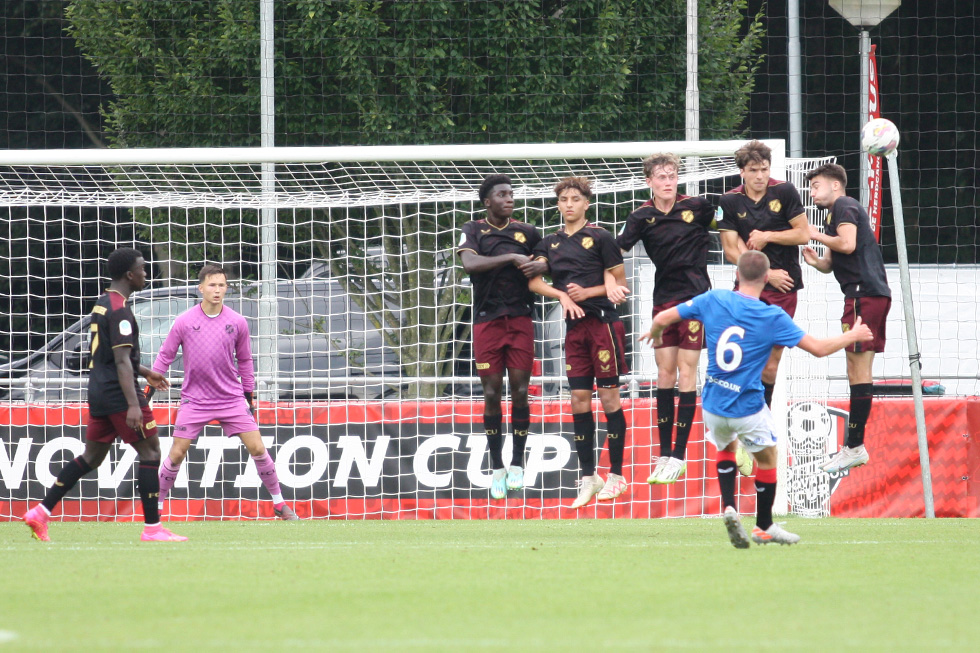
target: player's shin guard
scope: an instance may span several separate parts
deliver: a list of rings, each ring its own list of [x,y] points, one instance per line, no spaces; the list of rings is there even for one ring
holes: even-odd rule
[[[169,494],[169,491],[172,489],[179,474],[180,464],[175,465],[170,461],[169,457],[165,457],[162,462],[159,471],[158,481],[159,485],[159,504],[162,504]]]
[[[583,477],[595,475],[595,454],[594,450],[595,424],[593,414],[589,412],[573,414],[574,436],[575,446]]]
[[[690,391],[688,392],[680,392],[677,410],[676,429],[676,438],[672,450],[671,456],[683,460],[686,454],[686,449],[696,409],[697,395],[696,391]]]
[[[484,414],[483,419],[484,429],[487,437],[492,466],[493,469],[501,469],[505,467],[502,458],[502,450],[503,436],[501,431],[502,427],[502,414],[490,415]]]
[[[672,456],[672,436],[675,412],[674,404],[675,398],[675,388],[657,388],[657,419],[660,447],[660,456]]]
[[[261,456],[251,456],[259,476],[263,484],[273,499],[273,503],[277,505],[283,502],[278,478],[274,462],[270,454],[266,451]]]
[[[850,385],[850,400],[848,422],[848,430],[845,445],[850,448],[855,448],[864,444],[864,438],[865,430],[872,406],[873,396],[873,384],[872,383]]]
[[[511,422],[513,433],[513,453],[510,465],[524,467],[525,452],[530,422],[530,411],[528,406],[520,407],[512,407]]]
[[[736,473],[736,453],[722,450],[717,453],[716,460],[716,468],[719,486],[722,502],[722,507],[735,507]]]
[[[623,410],[622,408],[612,413],[606,413],[607,427],[607,443],[609,452],[610,466],[610,472],[618,475],[622,475],[627,426]]]
[[[84,459],[81,455],[66,464],[59,473],[53,486],[49,488],[42,502],[45,508],[51,513],[64,496],[77,484],[78,480],[93,469]]]
[[[158,503],[160,492],[159,474],[160,466],[160,460],[142,460],[138,463],[137,478],[137,483],[144,514],[144,520],[147,525],[154,525],[160,522]]]
[[[757,495],[757,517],[756,526],[762,530],[766,530],[773,524],[772,515],[772,510],[776,491],[777,471],[776,467],[771,469],[759,469],[756,474],[755,484]]]

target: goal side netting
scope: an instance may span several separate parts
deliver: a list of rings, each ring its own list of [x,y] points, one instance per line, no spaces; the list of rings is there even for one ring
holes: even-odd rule
[[[10,519],[41,498],[60,467],[83,450],[89,337],[87,313],[105,285],[103,261],[116,246],[138,246],[148,259],[151,282],[132,299],[141,330],[142,364],[151,365],[176,315],[197,303],[196,276],[204,262],[220,262],[235,277],[226,302],[249,320],[255,356],[260,425],[287,496],[301,516],[352,518],[513,518],[568,517],[578,475],[563,355],[564,326],[556,303],[540,300],[535,315],[536,351],[525,487],[501,502],[489,499],[490,465],[482,424],[483,398],[471,351],[470,283],[455,257],[462,224],[485,214],[476,191],[487,174],[510,175],[515,192],[515,216],[548,234],[560,225],[552,188],[563,176],[585,175],[595,182],[590,219],[617,234],[630,212],[649,198],[640,160],[657,151],[682,156],[681,189],[716,198],[741,182],[732,155],[743,141],[719,142],[386,147],[208,149],[5,152],[0,160],[4,324],[0,344],[0,518]],[[653,517],[718,515],[713,446],[705,444],[700,412],[692,433],[686,477],[674,486],[648,486],[645,481],[658,454],[655,396],[657,371],[652,350],[637,339],[650,325],[654,268],[640,246],[625,257],[632,298],[622,309],[632,373],[622,379],[628,425],[626,471],[631,491],[613,504],[588,507],[579,516]],[[830,481],[814,467],[836,440],[840,417],[826,408],[834,392],[832,363],[792,354],[785,358],[774,412],[784,445],[779,508],[803,514],[827,514]],[[171,519],[269,517],[271,510],[254,468],[237,438],[226,439],[218,426],[209,426],[191,449],[164,514]],[[59,513],[67,518],[133,517],[135,452],[117,444],[104,464],[67,496]],[[839,293],[804,266],[806,288],[796,320],[819,336],[836,329]],[[799,190],[813,225],[823,221],[809,202],[804,173],[824,160],[787,160],[782,141],[773,141],[773,177],[790,180]],[[183,372],[179,357],[170,370],[174,390],[153,399],[164,452],[168,450]],[[714,287],[732,287],[734,272],[713,235],[709,268]],[[753,512],[755,489],[748,477],[739,484],[740,510]],[[604,444],[604,414],[596,401],[597,446]],[[509,435],[509,404],[504,405],[505,431]],[[599,473],[609,469],[603,454]]]

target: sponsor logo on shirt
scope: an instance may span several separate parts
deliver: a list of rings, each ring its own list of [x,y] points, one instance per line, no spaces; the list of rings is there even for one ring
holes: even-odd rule
[[[652,225],[655,223],[656,219],[656,217],[652,217],[650,218],[649,218],[645,221],[649,224]]]
[[[558,247],[559,246],[559,242],[555,242],[551,244],[551,248],[554,249]]]
[[[706,375],[706,382],[715,384],[726,389],[730,390],[734,392],[741,392],[741,386],[722,379],[717,379],[709,375]]]
[[[737,217],[740,219],[746,219],[747,215],[747,212],[743,212],[741,213],[737,213]]]
[[[93,314],[105,315],[107,313],[107,309],[105,307],[99,306],[95,306],[92,311]]]
[[[482,234],[488,234],[492,231],[489,229],[483,229],[479,232]]]

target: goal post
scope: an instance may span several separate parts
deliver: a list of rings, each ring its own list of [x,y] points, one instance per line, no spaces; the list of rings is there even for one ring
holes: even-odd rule
[[[254,341],[262,315],[277,322],[257,344],[262,426],[282,477],[301,514],[352,518],[426,515],[441,509],[456,517],[571,516],[562,507],[573,495],[578,466],[567,439],[570,421],[562,351],[563,323],[553,303],[539,302],[532,436],[527,453],[529,488],[502,503],[490,501],[486,439],[481,430],[482,398],[470,351],[470,285],[454,257],[461,225],[485,213],[477,198],[478,185],[489,173],[509,174],[515,189],[515,216],[549,234],[562,222],[554,207],[553,186],[562,176],[586,175],[595,181],[591,219],[615,233],[649,195],[640,160],[657,151],[681,156],[680,183],[693,183],[712,199],[741,182],[732,155],[745,141],[493,145],[0,151],[0,208],[7,217],[6,258],[10,289],[4,310],[17,318],[3,335],[2,349],[13,364],[0,380],[0,404],[24,412],[24,428],[5,423],[0,465],[9,500],[0,503],[0,517],[11,517],[20,502],[39,500],[47,477],[81,444],[80,407],[84,405],[85,315],[101,290],[102,260],[116,246],[136,244],[148,255],[153,283],[135,298],[145,362],[151,362],[175,316],[196,302],[195,273],[205,261],[228,265],[237,278],[228,301],[251,321]],[[624,379],[631,421],[627,456],[631,492],[626,500],[585,511],[589,515],[630,517],[711,515],[719,513],[712,450],[694,428],[686,481],[661,489],[644,484],[656,448],[655,369],[652,351],[636,340],[651,319],[653,266],[639,248],[626,258],[633,299],[624,310],[633,373]],[[193,450],[171,502],[170,514],[228,518],[257,515],[258,486],[249,463],[210,428]],[[69,500],[87,518],[119,514],[130,501],[125,450],[118,448],[99,478],[85,479]],[[827,403],[826,384],[816,383],[810,369],[787,369],[786,405],[803,400]],[[787,160],[783,140],[773,140],[773,177],[782,179],[813,163]],[[715,287],[730,287],[734,275],[714,240],[710,269]],[[175,394],[156,400],[163,436],[168,436]],[[751,511],[755,492],[746,481],[738,497],[743,510]],[[261,211],[275,211],[274,229],[262,224]],[[260,270],[271,259],[278,277],[271,281]],[[601,409],[595,404],[601,444],[604,431]],[[41,268],[50,271],[45,287],[38,284]],[[271,163],[274,186],[262,183]],[[180,385],[179,364],[170,377]]]

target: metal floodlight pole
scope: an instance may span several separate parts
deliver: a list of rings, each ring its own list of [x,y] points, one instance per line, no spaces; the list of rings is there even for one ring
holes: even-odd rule
[[[896,151],[887,156],[892,206],[894,219],[904,314],[908,346],[917,434],[925,509],[926,518],[935,518],[935,513],[927,435],[925,425],[921,372],[920,353],[918,347],[912,298],[906,240]]]
[[[260,210],[259,244],[260,264],[260,293],[258,309],[258,376],[271,380],[259,395],[264,399],[276,399],[278,395],[277,379],[278,373],[278,305],[276,289],[277,261],[276,208],[267,207]],[[260,82],[261,144],[262,148],[272,148],[275,144],[274,0],[260,0]],[[275,163],[263,162],[261,166],[261,186],[263,195],[270,198],[275,195]]]

